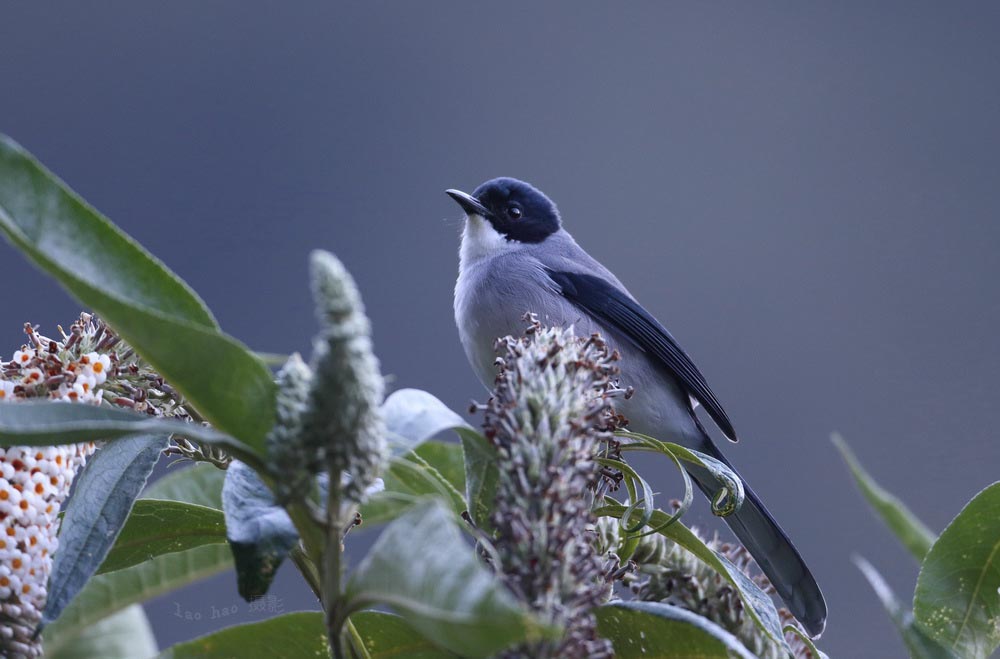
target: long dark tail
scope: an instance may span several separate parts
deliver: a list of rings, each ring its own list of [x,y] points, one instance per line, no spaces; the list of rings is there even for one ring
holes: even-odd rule
[[[736,513],[723,518],[771,582],[790,611],[813,637],[817,637],[824,631],[827,615],[827,606],[819,586],[795,547],[744,479],[745,501]],[[720,483],[703,468],[688,465],[688,471],[703,492],[712,501],[721,488]],[[724,463],[731,468],[733,467],[706,435],[701,450]]]

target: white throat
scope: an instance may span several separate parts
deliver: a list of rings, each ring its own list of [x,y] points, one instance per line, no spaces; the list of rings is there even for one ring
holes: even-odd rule
[[[494,228],[491,223],[478,214],[468,216],[463,229],[460,250],[460,270],[516,249],[518,243],[509,241]]]

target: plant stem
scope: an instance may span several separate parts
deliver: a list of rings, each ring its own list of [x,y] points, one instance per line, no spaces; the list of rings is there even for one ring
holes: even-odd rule
[[[350,639],[350,645],[353,655],[359,659],[371,659],[371,655],[365,646],[363,640],[352,621],[348,618],[346,625]]]
[[[318,568],[308,555],[302,546],[300,545],[293,548],[290,554],[291,558],[316,597],[322,602],[322,589],[321,578]]]
[[[329,642],[334,659],[344,659],[344,652],[340,637],[342,622],[340,615],[341,588],[340,584],[341,570],[342,531],[340,521],[340,471],[331,467],[329,471],[329,481],[326,512],[326,540],[323,558],[323,575],[324,581],[323,590],[327,629]]]
[[[325,537],[323,531],[313,519],[307,506],[301,502],[287,505],[286,509],[299,535],[306,554],[315,565],[320,565],[324,550]]]

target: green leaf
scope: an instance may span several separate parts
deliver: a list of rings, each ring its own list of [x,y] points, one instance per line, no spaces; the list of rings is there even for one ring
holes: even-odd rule
[[[169,648],[159,655],[159,659],[231,659],[235,657],[277,657],[300,658],[314,657],[321,658],[329,657],[329,647],[327,643],[323,614],[318,612],[300,612],[283,615],[260,622],[234,626]]]
[[[228,548],[220,544],[200,546],[183,552],[162,555],[130,568],[93,577],[53,624],[44,630],[45,646],[54,651],[71,642],[83,630],[112,614],[132,604],[139,603],[218,573],[232,567],[232,559]]]
[[[814,659],[829,659],[828,655],[817,648],[812,638],[808,636],[806,632],[797,625],[789,624],[782,628],[786,635],[786,640],[788,634],[792,634],[797,637],[806,647]]]
[[[222,511],[222,490],[226,471],[207,463],[195,463],[189,466],[175,469],[153,483],[146,489],[141,498],[186,502]]]
[[[459,491],[465,491],[465,503],[476,525],[483,529],[490,529],[489,516],[493,504],[497,475],[495,452],[486,440],[458,415],[430,393],[415,389],[402,389],[389,396],[382,408],[393,454],[399,456],[415,449],[416,454],[437,469],[436,456],[425,455],[419,450],[426,441],[443,432],[454,429],[462,441],[465,474],[460,478],[453,468],[457,463],[455,454],[447,457],[449,474],[426,472],[430,480],[417,473],[400,477],[400,469],[390,469],[390,476],[398,478],[394,484],[387,476],[385,493],[376,496],[364,512],[366,522],[384,522],[396,517],[411,505],[414,496],[430,494],[448,495],[457,511],[459,504],[446,486],[444,493],[438,486],[443,484],[440,476]],[[464,488],[457,485],[464,482]]]
[[[25,150],[8,137],[0,135],[0,207],[3,229],[11,238],[25,241],[31,255],[58,262],[58,268],[79,280],[101,288],[109,295],[140,305],[148,305],[170,315],[209,328],[217,327],[215,320],[202,300],[184,282],[117,227],[88,205]]]
[[[433,468],[458,492],[465,492],[465,475],[464,456],[461,444],[432,440],[426,442],[414,450],[414,454]]]
[[[401,657],[409,659],[457,659],[458,655],[439,648],[422,636],[400,616],[376,611],[362,611],[350,615],[350,622],[353,626],[352,641],[356,647],[363,648],[365,659],[387,659]]]
[[[1000,645],[1000,481],[988,487],[975,496],[944,530],[927,555],[920,570],[914,600],[914,614],[918,625],[929,635],[964,658],[986,658]]]
[[[275,503],[272,493],[252,468],[238,461],[233,461],[228,468],[222,494],[225,514],[226,533],[235,562],[240,596],[249,601],[265,595],[278,569],[290,551],[298,542],[298,533],[285,509]]]
[[[692,487],[687,469],[680,464],[682,460],[696,466],[698,471],[717,481],[722,488],[719,493],[722,498],[715,498],[710,502],[713,514],[723,517],[733,514],[742,506],[745,496],[744,486],[741,478],[727,465],[721,461],[708,455],[674,443],[664,442],[647,435],[626,431],[618,431],[614,435],[629,440],[621,444],[621,451],[647,451],[661,454],[671,458],[674,462],[684,482],[685,494],[681,505],[672,517],[674,521],[686,513],[692,500]],[[631,469],[624,463],[619,462],[612,466],[624,472],[627,479],[643,481],[637,474],[630,474]],[[652,494],[647,485],[642,499],[644,511],[654,508]],[[603,459],[601,463],[608,463],[608,459]]]
[[[447,430],[472,430],[461,416],[451,410],[430,393],[416,389],[402,389],[392,393],[382,405],[382,414],[385,422],[390,447],[393,455],[402,455],[414,449],[424,442]]]
[[[496,497],[496,490],[499,474],[496,450],[482,435],[470,431],[460,433],[464,456],[466,479],[466,498],[469,512],[476,526],[487,534],[493,532],[490,517]]]
[[[100,448],[89,461],[75,484],[75,489],[67,504],[59,532],[60,550],[55,553],[53,566],[48,583],[48,595],[42,618],[42,626],[52,622],[98,570],[125,524],[136,498],[143,487],[167,442],[166,436],[131,436]]]
[[[831,438],[847,464],[862,494],[883,521],[918,562],[923,560],[935,540],[935,535],[896,497],[878,485],[863,468],[843,438],[835,433]]]
[[[136,565],[157,556],[182,551],[207,544],[226,543],[226,527],[223,512],[211,508],[181,502],[141,499],[136,502],[120,535],[99,569],[98,574],[116,571]]]
[[[629,601],[605,605],[596,610],[599,636],[612,641],[616,659],[672,659],[678,657],[696,657],[700,659],[729,659],[734,657],[756,659],[735,636],[707,619],[684,609],[664,603]]]
[[[435,441],[428,441],[403,457],[393,457],[387,470],[383,475],[384,489],[372,495],[361,509],[364,524],[375,524],[384,523],[396,518],[410,508],[416,500],[426,496],[437,496],[447,501],[454,512],[460,513],[467,509],[464,497],[464,466],[461,446]],[[442,469],[449,474],[444,475]]]
[[[904,610],[893,592],[877,570],[866,560],[859,556],[854,556],[853,560],[873,589],[896,627],[909,652],[912,659],[956,659],[956,655],[940,645],[921,630],[915,623],[912,612]]]
[[[467,657],[486,657],[511,644],[537,637],[548,631],[517,603],[497,577],[479,563],[470,547],[464,543],[451,514],[434,500],[417,505],[386,528],[350,579],[346,591],[347,611],[356,611],[374,604],[390,605],[425,637],[442,647]]]
[[[204,425],[138,413],[127,409],[50,401],[29,401],[0,405],[0,445],[50,446],[100,440],[112,440],[135,435],[180,435],[195,441],[219,446],[237,457],[259,464],[261,460],[240,441]]]
[[[141,605],[134,604],[82,630],[71,642],[64,644],[53,653],[46,646],[44,656],[48,659],[92,659],[97,656],[103,659],[130,659],[151,657],[159,653],[152,629]]]
[[[0,232],[42,269],[58,280],[76,298],[94,310],[216,427],[239,438],[264,455],[264,438],[274,421],[274,385],[267,366],[241,343],[221,332],[202,301],[173,273],[91,207],[15,142],[0,134]]]
[[[771,598],[741,570],[727,559],[713,551],[695,534],[680,522],[665,525],[671,516],[660,510],[654,510],[650,520],[650,527],[658,529],[658,533],[668,538],[691,553],[716,571],[721,577],[732,585],[744,604],[747,611],[760,629],[773,641],[781,646],[785,644],[781,623],[777,611]],[[606,504],[594,511],[594,515],[621,518],[629,508],[606,498]]]

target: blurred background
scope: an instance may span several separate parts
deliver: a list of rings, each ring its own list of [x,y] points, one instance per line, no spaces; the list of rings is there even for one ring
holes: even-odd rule
[[[8,2],[0,11],[0,129],[22,143],[82,195],[172,267],[204,296],[225,329],[260,351],[307,351],[315,326],[307,284],[306,254],[316,246],[332,250],[349,265],[365,296],[382,365],[395,387],[424,387],[459,411],[484,394],[462,354],[451,312],[461,214],[443,189],[471,189],[486,178],[507,174],[531,181],[557,201],[568,229],[671,329],[706,374],[744,440],[725,449],[797,543],[825,588],[831,612],[823,647],[834,657],[904,657],[890,622],[850,558],[860,553],[879,567],[904,601],[910,599],[918,567],[869,513],[828,438],[842,432],[871,472],[938,532],[973,494],[998,478],[1000,231],[1000,4],[832,3],[745,4],[453,3],[117,3],[36,5]],[[285,567],[267,605],[253,610],[238,598],[231,573],[151,602],[147,608],[161,646],[229,624],[316,606],[294,569]],[[74,319],[79,306],[5,244],[0,250],[0,353],[6,358],[21,344],[23,321],[51,330]],[[667,464],[657,464],[665,497],[680,487]],[[694,520],[722,529],[702,508]]]

